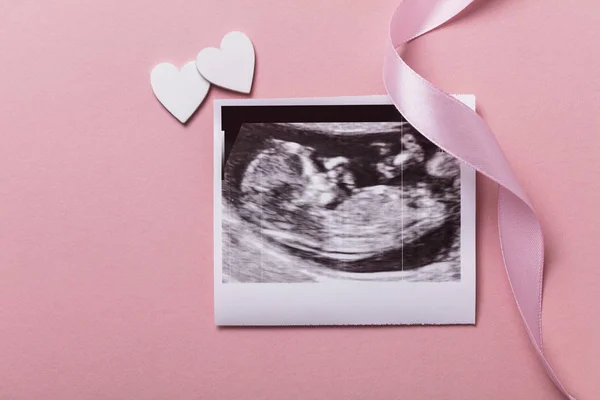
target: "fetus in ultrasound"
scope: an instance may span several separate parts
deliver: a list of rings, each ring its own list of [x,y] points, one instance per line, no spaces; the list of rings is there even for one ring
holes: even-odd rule
[[[402,129],[345,136],[328,133],[322,124],[315,131],[293,124],[251,124],[243,126],[230,156],[234,161],[226,172],[226,180],[238,214],[263,238],[293,254],[337,270],[362,273],[417,268],[441,258],[451,250],[457,227],[457,205],[460,199],[455,195],[459,175],[458,162],[443,153],[436,152],[436,148],[411,129],[406,132]]]

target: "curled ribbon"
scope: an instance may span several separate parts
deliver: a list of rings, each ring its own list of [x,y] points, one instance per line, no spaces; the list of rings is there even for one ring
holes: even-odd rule
[[[544,254],[543,236],[539,221],[530,201],[519,183],[493,133],[481,117],[455,98],[439,89],[412,70],[397,52],[399,47],[449,21],[471,4],[475,0],[403,0],[396,10],[390,24],[390,43],[386,51],[383,70],[384,86],[396,107],[409,123],[435,144],[499,184],[498,207],[498,226],[503,259],[510,285],[528,334],[539,358],[549,376],[557,387],[568,399],[575,400],[567,391],[554,372],[544,354],[542,343],[542,293]]]

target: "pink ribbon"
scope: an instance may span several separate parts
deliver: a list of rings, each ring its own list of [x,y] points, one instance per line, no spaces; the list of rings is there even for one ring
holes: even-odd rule
[[[544,251],[543,237],[539,221],[527,196],[519,183],[492,132],[482,118],[465,105],[427,81],[410,68],[397,52],[399,47],[447,22],[475,0],[403,0],[392,17],[390,28],[390,43],[384,60],[383,79],[387,92],[401,114],[420,132],[437,145],[499,184],[498,209],[498,226],[503,259],[515,300],[532,343],[547,373],[557,387],[567,398],[574,400],[556,376],[544,354],[542,344],[542,294]]]

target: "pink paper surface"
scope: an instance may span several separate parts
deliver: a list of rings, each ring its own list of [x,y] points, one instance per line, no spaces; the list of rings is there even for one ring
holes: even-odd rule
[[[476,327],[295,328],[217,329],[213,324],[212,225],[212,99],[242,97],[214,88],[196,116],[184,128],[162,108],[151,92],[148,73],[156,63],[167,61],[182,65],[205,46],[217,46],[224,34],[234,29],[247,32],[257,48],[257,67],[252,98],[382,94],[381,67],[389,20],[397,1],[290,0],[102,1],[65,0],[54,2],[4,0],[0,5],[0,145],[0,399],[370,399],[561,399],[533,353],[511,294],[500,257],[496,223],[496,187],[484,178],[478,179],[478,306]],[[455,22],[410,45],[408,60],[416,70],[450,93],[475,93],[479,110],[496,134],[540,215],[547,239],[544,322],[545,349],[559,376],[577,399],[594,399],[600,390],[600,323],[598,230],[600,123],[599,29],[600,9],[594,0],[571,3],[558,0],[481,0]]]

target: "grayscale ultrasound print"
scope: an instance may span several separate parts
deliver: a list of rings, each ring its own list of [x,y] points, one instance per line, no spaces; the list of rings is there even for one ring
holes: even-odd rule
[[[223,282],[318,282],[332,279],[381,281],[440,282],[460,280],[460,163],[427,140],[406,122],[344,122],[338,123],[243,123],[240,128],[225,164],[222,190]]]

